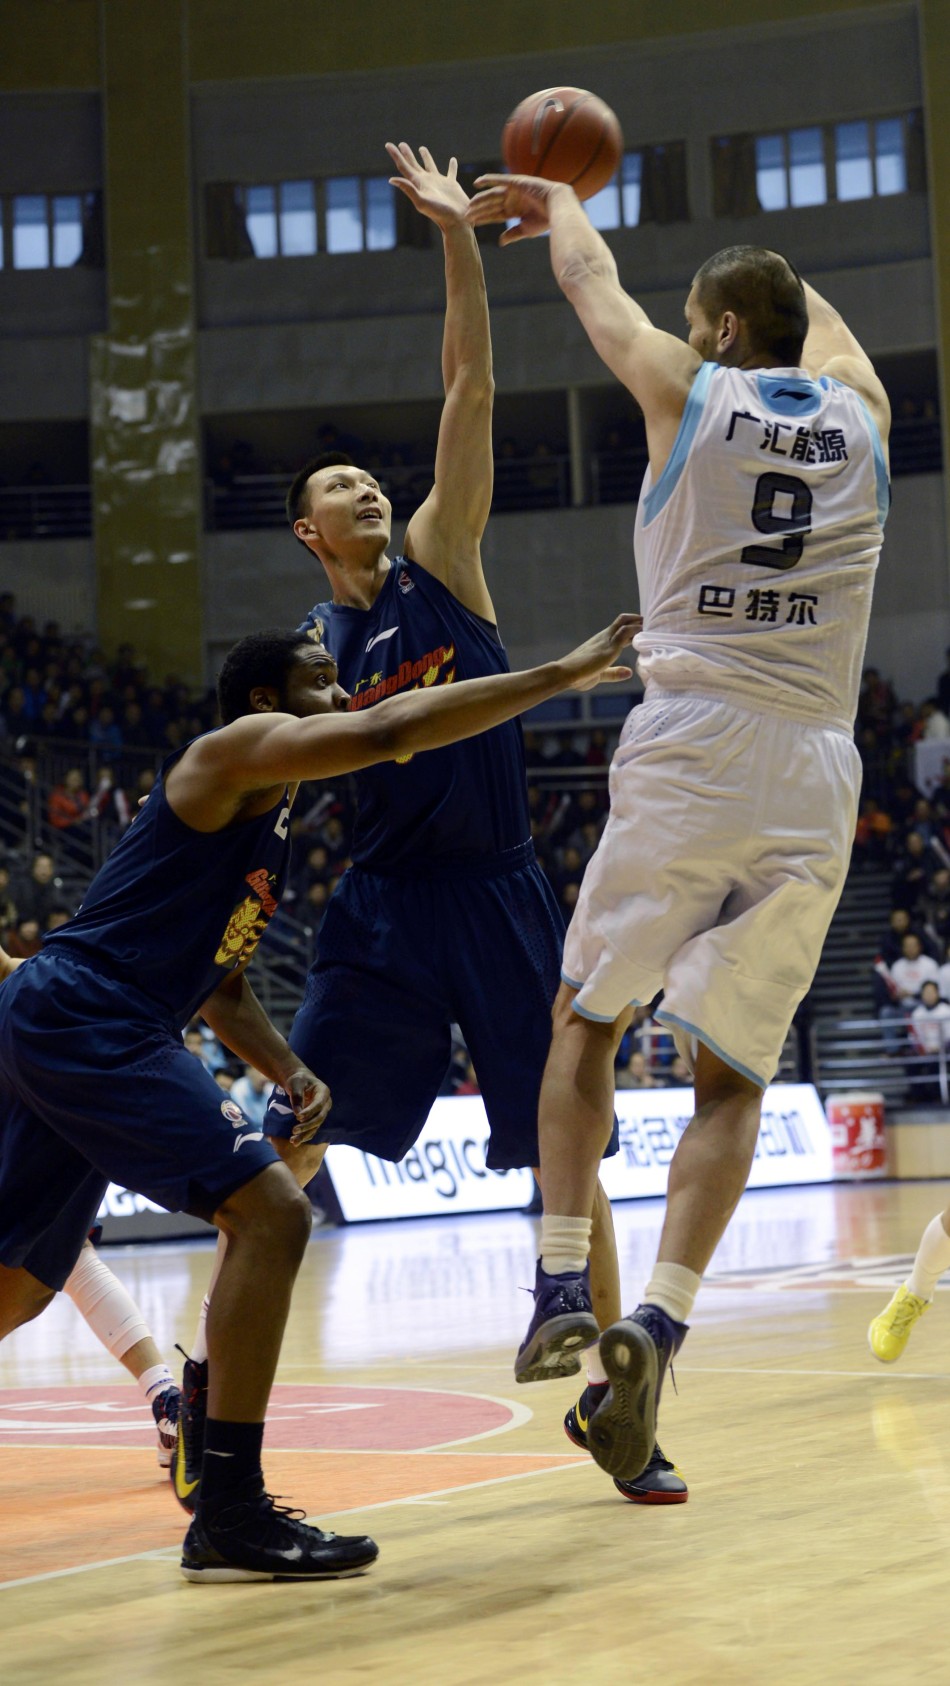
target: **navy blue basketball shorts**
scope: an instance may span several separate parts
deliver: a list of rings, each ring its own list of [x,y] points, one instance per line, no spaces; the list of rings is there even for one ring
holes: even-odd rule
[[[103,976],[50,946],[17,970],[0,990],[0,1264],[24,1268],[57,1291],[70,1275],[109,1181],[143,1194],[170,1210],[188,1210],[208,1220],[228,1196],[277,1159],[274,1151],[183,1044],[174,1023],[127,982]]]
[[[539,1165],[537,1121],[540,1086],[550,1044],[552,1004],[559,985],[564,926],[550,885],[534,858],[510,870],[472,870],[418,878],[390,876],[351,867],[332,898],[320,931],[318,957],[288,1040],[294,1050],[330,1087],[333,1107],[316,1141],[348,1144],[386,1160],[401,1160],[420,1134],[450,1064],[452,1023],[459,1024],[474,1065],[491,1129],[486,1164],[497,1170]],[[288,1135],[294,1125],[284,1094],[276,1090],[264,1125],[268,1135]]]

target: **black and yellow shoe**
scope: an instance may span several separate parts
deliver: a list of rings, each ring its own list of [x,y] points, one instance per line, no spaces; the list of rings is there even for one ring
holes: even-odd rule
[[[646,1466],[639,1476],[633,1481],[614,1480],[614,1484],[619,1493],[631,1503],[656,1505],[685,1503],[689,1496],[688,1486],[681,1473],[664,1455],[657,1443]],[[587,1442],[587,1428],[590,1417],[604,1397],[608,1384],[594,1384],[587,1387],[576,1404],[569,1409],[564,1420],[565,1432],[572,1443],[584,1450],[589,1450]]]
[[[184,1543],[181,1568],[184,1579],[197,1584],[264,1580],[282,1582],[346,1577],[361,1573],[376,1560],[379,1547],[367,1536],[339,1536],[305,1523],[303,1511],[278,1504],[264,1489],[262,1476],[255,1474],[221,1496],[214,1503],[202,1502],[193,1518]]]
[[[207,1408],[208,1360],[198,1362],[185,1358],[182,1387],[179,1402],[175,1445],[171,1453],[170,1476],[175,1498],[189,1514],[193,1515],[199,1494],[199,1487],[204,1449]]]

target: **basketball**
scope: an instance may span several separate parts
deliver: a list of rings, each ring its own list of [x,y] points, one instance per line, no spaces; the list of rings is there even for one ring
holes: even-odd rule
[[[581,200],[590,198],[608,184],[619,166],[623,150],[623,137],[618,119],[610,107],[594,93],[574,87],[553,87],[530,95],[515,108],[504,127],[501,144],[505,165],[511,173],[528,174],[570,184]]]

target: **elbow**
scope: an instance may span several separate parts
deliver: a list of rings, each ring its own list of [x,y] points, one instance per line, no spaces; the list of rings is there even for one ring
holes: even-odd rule
[[[568,254],[559,266],[556,275],[558,285],[568,298],[574,298],[591,285],[615,279],[616,271],[611,261],[578,251]]]

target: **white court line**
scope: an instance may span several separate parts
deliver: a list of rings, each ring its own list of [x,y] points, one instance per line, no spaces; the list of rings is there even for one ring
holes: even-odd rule
[[[335,1511],[321,1511],[321,1520],[399,1506],[450,1500],[475,1489],[533,1478],[543,1474],[557,1473],[592,1463],[586,1456],[574,1462],[564,1463],[552,1469],[530,1470],[438,1490],[428,1494],[381,1501],[367,1505],[358,1505]],[[0,1583],[0,1593],[12,1588],[58,1579],[135,1562],[170,1562],[176,1559],[181,1548],[161,1548],[112,1559],[78,1565],[59,1570],[45,1572]]]
[[[558,1459],[587,1456],[583,1453],[523,1451],[495,1451],[488,1449],[459,1454],[455,1447],[458,1442],[432,1448],[414,1448],[402,1449],[359,1447],[265,1447],[265,1458],[287,1454],[323,1456],[389,1456],[403,1458],[425,1455],[450,1457],[467,1456],[474,1458],[521,1458]],[[124,1452],[141,1457],[142,1452],[154,1449],[151,1442],[145,1442],[139,1447],[121,1446],[49,1444],[39,1448],[32,1444],[0,1441],[0,1450],[41,1450],[45,1453],[59,1450],[71,1452],[119,1453]]]
[[[749,1367],[686,1366],[676,1363],[678,1373],[753,1375],[813,1378],[823,1377],[859,1379],[872,1381],[911,1380],[944,1382],[950,1379],[946,1373],[916,1373],[892,1368],[876,1370],[814,1370]]]

